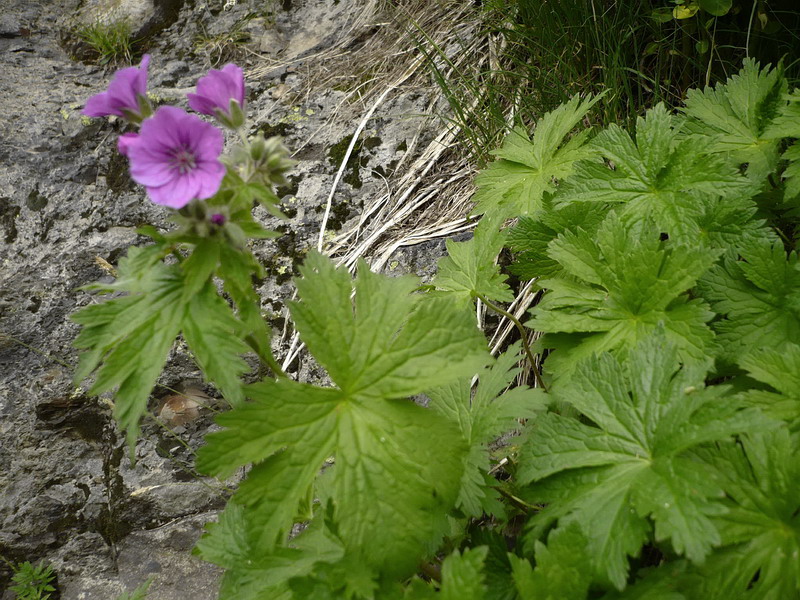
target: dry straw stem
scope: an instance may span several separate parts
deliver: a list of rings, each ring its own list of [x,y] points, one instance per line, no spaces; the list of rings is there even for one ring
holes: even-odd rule
[[[339,42],[324,52],[302,58],[310,86],[301,95],[290,99],[291,103],[302,103],[304,97],[332,88],[347,88],[348,94],[331,119],[355,112],[353,134],[327,197],[326,209],[318,239],[318,248],[352,270],[360,258],[365,258],[376,271],[382,270],[398,249],[450,236],[471,229],[476,223],[466,218],[472,208],[473,180],[476,167],[463,130],[463,121],[442,115],[442,107],[447,105],[442,88],[432,75],[428,64],[432,57],[443,79],[469,78],[477,82],[482,71],[496,69],[499,44],[495,34],[483,33],[480,14],[472,4],[454,0],[402,0],[390,3],[366,0],[352,11],[353,18]],[[358,221],[324,245],[327,218],[342,174],[359,137],[371,119],[380,117],[396,97],[412,88],[423,91],[429,99],[426,109],[420,117],[420,128],[394,173],[386,179],[385,193],[364,200],[364,208]],[[282,367],[287,370],[302,350],[298,335],[288,327],[289,319],[281,340],[289,346]],[[301,60],[289,57],[285,62],[271,61],[253,70],[254,77]],[[495,345],[495,353],[513,325],[502,320],[499,329],[506,332]],[[479,97],[477,93],[465,106],[467,115],[475,111]],[[509,119],[514,106],[508,106]]]

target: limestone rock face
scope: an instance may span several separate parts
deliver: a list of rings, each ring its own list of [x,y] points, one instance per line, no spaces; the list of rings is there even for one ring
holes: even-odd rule
[[[153,35],[173,24],[177,18],[184,0],[83,0],[75,18],[74,25],[78,27],[96,24],[111,25],[123,22],[130,26],[133,39],[143,39]]]
[[[176,344],[153,394],[132,466],[125,442],[112,417],[112,395],[94,399],[72,380],[78,355],[72,344],[80,328],[68,318],[74,311],[99,300],[81,287],[98,280],[111,281],[114,267],[131,245],[148,243],[135,229],[145,223],[169,228],[166,210],[149,202],[142,189],[130,180],[127,162],[116,150],[116,138],[128,129],[119,119],[89,119],[80,114],[87,98],[106,89],[114,68],[76,61],[60,39],[73,30],[77,19],[133,19],[137,35],[150,35],[147,51],[152,55],[148,88],[156,102],[186,107],[185,95],[209,69],[234,59],[245,68],[251,133],[282,134],[299,162],[280,193],[288,220],[281,223],[259,208],[255,214],[268,228],[280,228],[284,237],[257,243],[253,251],[270,275],[259,291],[280,342],[283,301],[292,295],[291,279],[308,248],[316,246],[326,201],[346,147],[363,116],[363,105],[348,107],[346,91],[313,87],[304,77],[310,59],[350,27],[362,0],[300,0],[266,3],[262,0],[46,0],[32,1],[0,0],[0,384],[0,555],[13,562],[42,561],[54,567],[61,600],[111,600],[153,576],[150,600],[211,600],[217,597],[218,569],[188,554],[208,521],[214,520],[230,494],[218,481],[201,477],[194,469],[194,452],[214,426],[212,412],[202,407],[191,419],[173,420],[170,433],[154,422],[172,391],[182,385],[203,387],[220,409],[226,408],[180,343]],[[412,86],[386,101],[374,115],[332,198],[329,234],[357,222],[363,204],[386,193],[388,180],[410,144],[432,141],[431,120],[410,118],[425,112],[431,100]],[[429,275],[444,245],[433,241],[392,257],[393,273],[408,269]],[[215,36],[252,22],[246,48]],[[0,600],[11,576],[7,564],[0,560]],[[313,361],[299,359],[302,378],[314,376]],[[259,32],[276,31],[262,55]]]

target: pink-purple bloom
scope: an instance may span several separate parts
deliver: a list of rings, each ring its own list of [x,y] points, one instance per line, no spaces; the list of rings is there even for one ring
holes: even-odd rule
[[[150,60],[150,55],[144,55],[138,67],[130,67],[117,71],[106,92],[99,93],[88,100],[82,112],[85,116],[98,117],[113,115],[138,121],[148,116],[149,108],[146,95],[147,89],[147,71]]]
[[[120,136],[117,141],[117,145],[119,152],[123,155],[127,157],[130,146],[135,143],[139,136],[139,134],[130,132],[129,133],[125,133]]]
[[[231,101],[236,101],[240,108],[244,108],[245,96],[244,74],[242,69],[234,64],[228,63],[221,70],[211,69],[207,75],[199,79],[197,86],[197,94],[187,94],[189,106],[194,110],[200,113],[213,116],[219,116],[217,110],[228,118],[232,118]]]
[[[129,158],[131,175],[134,181],[146,187],[147,194],[154,203],[174,208],[181,208],[194,199],[205,199],[215,195],[225,174],[225,168],[218,158],[223,148],[223,134],[218,128],[176,107],[162,106],[156,111],[155,115],[142,123],[139,134],[125,134],[117,141],[120,152]]]

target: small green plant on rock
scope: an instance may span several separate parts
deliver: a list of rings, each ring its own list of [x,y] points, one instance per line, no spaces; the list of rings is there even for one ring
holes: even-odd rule
[[[80,39],[87,43],[96,57],[98,63],[102,65],[128,63],[132,61],[133,46],[134,42],[130,24],[126,21],[108,23],[96,22],[78,29],[76,33]]]
[[[46,566],[41,563],[34,566],[28,561],[15,565],[11,565],[14,572],[11,580],[16,584],[9,588],[15,593],[18,600],[47,600],[51,598],[50,592],[54,592],[55,588],[51,584],[55,576],[50,565]]]

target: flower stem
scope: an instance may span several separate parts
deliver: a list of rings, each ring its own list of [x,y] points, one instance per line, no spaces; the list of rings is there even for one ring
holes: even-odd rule
[[[537,385],[545,391],[548,391],[536,366],[527,338],[527,334],[523,325],[514,315],[491,302],[481,294],[476,294],[476,297],[488,307],[497,313],[510,320],[516,327],[520,334],[523,347],[528,360],[531,366]]]

